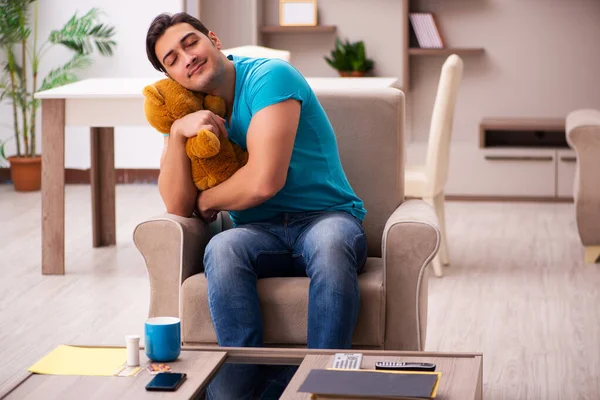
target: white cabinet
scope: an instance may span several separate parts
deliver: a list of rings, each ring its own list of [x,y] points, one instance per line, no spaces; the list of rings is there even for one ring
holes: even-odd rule
[[[551,148],[546,149],[482,148],[473,143],[463,142],[451,143],[449,177],[446,186],[446,195],[491,198],[538,198],[542,199],[563,198],[571,198],[575,172],[574,151]],[[424,164],[427,145],[425,142],[413,142],[407,144],[406,160],[407,164]]]

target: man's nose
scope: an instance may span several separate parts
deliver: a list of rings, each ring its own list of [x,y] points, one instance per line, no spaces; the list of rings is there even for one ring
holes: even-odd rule
[[[194,55],[187,55],[187,60],[186,67],[190,67],[189,66],[194,64],[197,57]]]

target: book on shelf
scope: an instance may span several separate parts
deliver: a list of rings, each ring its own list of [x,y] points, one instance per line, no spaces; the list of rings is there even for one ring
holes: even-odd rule
[[[420,13],[416,12],[409,15],[410,20],[410,24],[417,40],[418,46],[421,48],[439,49],[444,48],[444,41],[440,33],[434,17],[432,13]]]

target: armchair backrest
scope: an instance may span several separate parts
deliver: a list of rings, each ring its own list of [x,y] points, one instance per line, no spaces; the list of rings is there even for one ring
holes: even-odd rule
[[[341,161],[349,181],[356,193],[364,202],[367,213],[363,226],[367,236],[370,257],[381,257],[381,244],[383,231],[387,220],[404,199],[404,149],[405,99],[403,91],[392,88],[374,89],[314,89],[317,97],[327,114],[336,133]]]

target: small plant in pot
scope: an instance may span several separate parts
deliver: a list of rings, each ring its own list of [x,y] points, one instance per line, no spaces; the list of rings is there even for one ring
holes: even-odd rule
[[[333,68],[337,70],[342,77],[346,77],[350,76],[355,77],[359,77],[363,76],[372,70],[374,66],[374,61],[366,57],[366,52],[364,42],[362,41],[351,42],[347,40],[343,42],[338,38],[336,38],[335,49],[331,51],[331,57],[324,57],[327,63]]]
[[[38,0],[0,0],[0,58],[7,60],[0,65],[0,101],[6,100],[11,102],[14,137],[0,141],[0,163],[10,162],[11,178],[16,191],[32,191],[41,189],[41,157],[36,151],[36,115],[41,102],[34,98],[35,93],[74,82],[78,79],[75,74],[75,70],[89,67],[92,63],[92,54],[94,47],[104,56],[111,56],[116,43],[111,39],[115,32],[115,28],[99,22],[99,10],[94,8],[82,16],[73,15],[61,29],[51,31],[48,39],[39,45],[37,36],[38,16]],[[51,69],[42,80],[38,75],[41,58],[54,45],[61,45],[72,51],[73,55],[64,65]],[[15,155],[6,157],[6,147],[8,140],[14,140]]]

